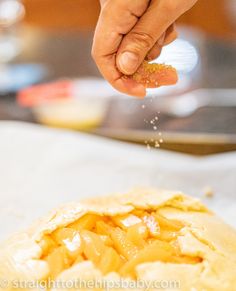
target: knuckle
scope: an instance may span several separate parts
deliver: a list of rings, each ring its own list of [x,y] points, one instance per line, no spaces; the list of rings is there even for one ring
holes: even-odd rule
[[[131,36],[130,34],[132,40],[138,47],[138,48],[147,50],[151,48],[155,43],[156,41],[150,34],[143,32],[131,32]]]

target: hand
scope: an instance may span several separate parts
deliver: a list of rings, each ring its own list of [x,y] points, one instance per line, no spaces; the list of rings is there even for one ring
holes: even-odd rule
[[[144,86],[136,82],[130,78],[125,78],[124,75],[130,75],[134,74],[145,58],[154,59],[159,55],[163,46],[173,41],[177,35],[174,24],[177,18],[193,6],[198,0],[105,0],[101,0],[101,11],[94,37],[94,41],[92,50],[92,54],[95,61],[104,78],[108,80],[114,88],[121,92],[131,95],[142,97],[146,96],[146,90]]]

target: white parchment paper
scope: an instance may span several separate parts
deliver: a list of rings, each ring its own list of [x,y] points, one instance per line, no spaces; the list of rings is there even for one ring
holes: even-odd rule
[[[152,186],[176,190],[181,190],[191,195],[203,199],[206,204],[232,225],[236,226],[236,152],[206,157],[194,157],[161,150],[148,150],[144,147],[132,145],[78,133],[47,128],[23,123],[7,122],[0,122],[0,240],[4,239],[11,233],[27,227],[32,221],[45,214],[51,209],[65,202],[75,201],[82,198],[114,192],[127,191],[136,186]],[[214,192],[213,198],[205,198],[203,193],[206,186],[211,186]]]

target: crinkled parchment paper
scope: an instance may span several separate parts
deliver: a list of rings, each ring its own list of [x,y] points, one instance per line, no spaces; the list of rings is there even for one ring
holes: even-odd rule
[[[34,220],[53,208],[65,202],[73,201],[93,195],[102,195],[114,192],[125,192],[136,186],[151,186],[183,191],[189,194],[202,199],[212,209],[225,219],[230,224],[236,226],[236,152],[206,157],[195,157],[154,149],[150,151],[143,147],[123,143],[95,137],[89,135],[60,130],[56,130],[28,124],[11,122],[0,122],[0,240],[4,239],[11,233],[27,226]],[[214,193],[212,198],[204,196],[205,187],[211,187]]]

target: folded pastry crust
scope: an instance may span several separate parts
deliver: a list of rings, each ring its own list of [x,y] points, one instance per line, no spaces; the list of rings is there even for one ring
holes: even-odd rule
[[[165,290],[201,291],[206,290],[236,290],[236,231],[211,212],[199,201],[179,192],[150,189],[136,189],[127,194],[116,194],[106,197],[100,197],[62,206],[51,213],[33,225],[29,230],[15,235],[0,245],[0,290],[40,290],[40,282],[44,282],[46,290],[90,290],[107,290],[109,285],[110,290],[160,290],[160,285]],[[66,261],[63,270],[59,268],[61,261],[57,261],[64,249],[58,241],[63,242],[68,247],[70,241],[68,236],[74,232],[73,242],[78,248],[70,249],[70,260]],[[70,282],[71,284],[57,285],[55,282]],[[83,249],[80,244],[80,238],[83,243]],[[84,283],[90,281],[90,286]],[[126,281],[128,285],[121,285]]]

